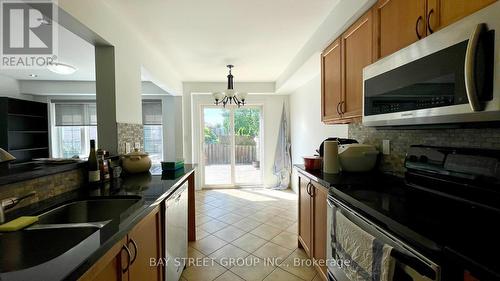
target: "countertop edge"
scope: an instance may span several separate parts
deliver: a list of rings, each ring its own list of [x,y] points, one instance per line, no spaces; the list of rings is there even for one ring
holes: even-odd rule
[[[64,280],[78,280],[82,276],[96,263],[119,241],[133,229],[139,222],[153,211],[161,202],[165,200],[177,190],[196,170],[196,166],[193,166],[193,168],[182,176],[176,182],[170,189],[153,201],[151,201],[150,205],[142,209],[138,210],[136,214],[126,219],[125,226],[119,231],[106,240],[106,242],[99,247],[96,251],[69,274]],[[153,176],[159,176],[158,174]]]

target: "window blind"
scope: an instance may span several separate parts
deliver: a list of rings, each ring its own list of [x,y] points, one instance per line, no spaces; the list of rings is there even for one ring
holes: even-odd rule
[[[142,105],[143,125],[162,125],[162,105],[161,100],[143,100]]]
[[[55,103],[55,126],[96,126],[97,122],[96,105],[88,103]]]

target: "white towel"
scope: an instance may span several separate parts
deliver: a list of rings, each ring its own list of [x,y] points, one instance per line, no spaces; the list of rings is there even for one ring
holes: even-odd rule
[[[392,247],[383,243],[370,234],[366,232],[348,219],[337,210],[335,217],[335,245],[337,258],[350,261],[350,266],[343,266],[342,269],[350,281],[392,281],[394,272],[394,260],[391,255]]]

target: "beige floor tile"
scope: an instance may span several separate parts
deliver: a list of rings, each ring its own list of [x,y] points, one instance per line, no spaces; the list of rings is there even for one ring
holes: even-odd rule
[[[232,244],[246,251],[251,252],[255,251],[256,250],[266,243],[267,243],[267,240],[265,240],[257,236],[250,233],[248,233],[233,241],[232,240]]]
[[[231,213],[224,215],[217,219],[223,222],[228,224],[232,224],[242,220],[245,217],[236,214]]]
[[[222,222],[217,220],[213,220],[199,226],[199,228],[210,233],[214,233],[228,226],[228,224]]]
[[[264,279],[264,281],[285,281],[283,280],[290,281],[303,281],[302,279],[290,273],[279,268],[276,268],[273,272]]]
[[[219,238],[228,242],[231,242],[237,239],[246,233],[244,231],[232,226],[228,226],[212,234],[215,236]]]
[[[247,281],[262,281],[268,275],[276,268],[274,265],[268,263],[264,260],[252,255],[246,258],[246,263],[232,267],[230,271]]]
[[[213,220],[215,218],[213,218],[209,216],[205,215],[201,214],[203,215],[198,215],[195,217],[196,225],[198,226]]]
[[[226,270],[225,268],[215,262],[210,262],[205,266],[191,266],[185,269],[182,274],[182,277],[189,281],[211,281],[223,274]]]
[[[284,231],[272,239],[271,242],[292,250],[296,249],[298,245],[298,236],[295,234],[288,232]]]
[[[310,260],[309,259],[305,252],[301,249],[296,249],[279,267],[305,280],[310,281],[316,276],[317,272],[313,266],[307,266],[310,265],[306,262]]]
[[[229,269],[235,265],[237,265],[238,259],[243,259],[249,255],[249,253],[233,245],[229,244],[228,244],[211,254],[209,257],[213,258],[216,262],[225,267]]]
[[[319,274],[316,274],[316,275],[313,280],[314,281],[323,281],[323,280]]]
[[[274,258],[278,259],[277,263],[280,263],[284,261],[292,252],[292,250],[283,247],[278,245],[271,242],[268,242],[255,251],[252,254],[261,258]]]
[[[248,207],[242,207],[244,208],[240,208],[232,212],[239,215],[240,215],[244,217],[251,216],[257,212],[257,209]]]
[[[262,224],[262,223],[249,217],[247,218],[245,218],[237,222],[232,224],[234,226],[248,232],[254,229],[260,225]]]
[[[281,229],[284,230],[293,225],[295,221],[284,218],[279,216],[276,216],[266,221],[265,223]]]
[[[277,215],[269,213],[263,211],[259,211],[252,215],[250,217],[255,220],[262,222],[265,222],[269,220],[275,216]]]
[[[227,244],[227,242],[223,240],[212,235],[210,235],[200,240],[195,241],[190,243],[190,246],[196,249],[202,253],[206,255],[208,255],[219,249]]]
[[[225,273],[218,277],[215,281],[246,281],[235,274],[230,271],[226,271]]]
[[[282,230],[273,226],[265,224],[262,224],[251,231],[251,233],[260,237],[267,240],[270,240],[283,231]]]
[[[207,236],[211,234],[206,231],[197,227],[196,230],[196,239],[198,240],[202,239]]]
[[[206,256],[205,255],[199,251],[192,247],[188,247],[188,257],[190,258],[194,258],[194,259],[198,258],[202,258]]]
[[[215,208],[207,210],[203,213],[209,216],[214,218],[218,218],[222,216],[223,216],[228,213],[226,210],[219,208]]]
[[[286,231],[291,233],[298,234],[298,224],[297,222],[295,223],[286,229]]]

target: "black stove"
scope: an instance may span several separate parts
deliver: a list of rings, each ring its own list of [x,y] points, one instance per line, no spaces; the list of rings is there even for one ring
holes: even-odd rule
[[[362,212],[427,255],[441,263],[443,268],[443,280],[464,280],[464,274],[470,274],[480,280],[500,280],[500,229],[498,225],[500,221],[500,151],[422,146],[412,146],[408,151],[405,161],[406,173],[404,178],[378,173],[358,175],[343,174],[330,179],[330,194]],[[322,175],[323,180],[328,181],[327,176]]]

